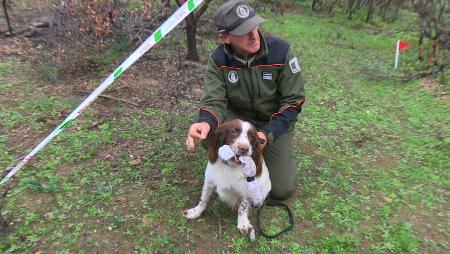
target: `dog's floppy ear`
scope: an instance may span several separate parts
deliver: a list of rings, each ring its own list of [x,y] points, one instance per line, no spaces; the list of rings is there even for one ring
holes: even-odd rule
[[[256,176],[258,177],[261,175],[262,171],[263,154],[261,140],[257,134],[256,129],[252,129],[250,132],[250,136],[253,153],[252,154],[252,158],[255,163],[256,167]]]
[[[224,130],[223,125],[222,125],[214,131],[214,132],[211,136],[208,148],[208,158],[211,163],[215,163],[217,161],[218,157],[218,150],[224,143]]]

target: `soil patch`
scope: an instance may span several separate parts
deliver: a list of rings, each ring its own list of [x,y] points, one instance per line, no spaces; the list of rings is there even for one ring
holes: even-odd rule
[[[429,78],[425,78],[423,79],[422,79],[419,85],[420,88],[424,89],[429,92],[432,96],[439,100],[444,101],[446,101],[448,106],[450,106],[450,91],[447,90],[449,89],[445,89],[441,83],[437,79]]]

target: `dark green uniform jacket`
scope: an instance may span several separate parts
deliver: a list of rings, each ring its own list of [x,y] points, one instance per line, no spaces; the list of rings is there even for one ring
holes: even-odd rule
[[[258,130],[265,132],[270,142],[288,131],[291,123],[295,122],[305,100],[304,86],[299,63],[288,43],[278,38],[269,36],[265,37],[260,33],[261,43],[261,48],[259,52],[248,60],[243,60],[233,54],[229,46],[221,45],[214,51],[209,60],[205,76],[202,103],[198,122],[208,122],[213,130],[223,121],[228,112],[232,112],[241,118],[254,124]]]

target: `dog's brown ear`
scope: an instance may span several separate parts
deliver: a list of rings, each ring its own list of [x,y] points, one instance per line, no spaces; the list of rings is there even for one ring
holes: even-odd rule
[[[256,176],[258,177],[260,176],[262,172],[263,154],[261,140],[263,140],[259,138],[255,129],[252,129],[250,133],[250,137],[253,151],[252,158],[255,163],[256,167]]]
[[[217,161],[218,157],[218,150],[223,144],[223,139],[224,141],[223,134],[223,127],[221,126],[218,128],[217,128],[211,136],[208,148],[208,159],[211,163],[215,163]]]

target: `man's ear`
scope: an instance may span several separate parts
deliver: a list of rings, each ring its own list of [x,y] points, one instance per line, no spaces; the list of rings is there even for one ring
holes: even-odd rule
[[[222,43],[226,44],[230,43],[229,36],[225,33],[219,33],[219,38]]]

